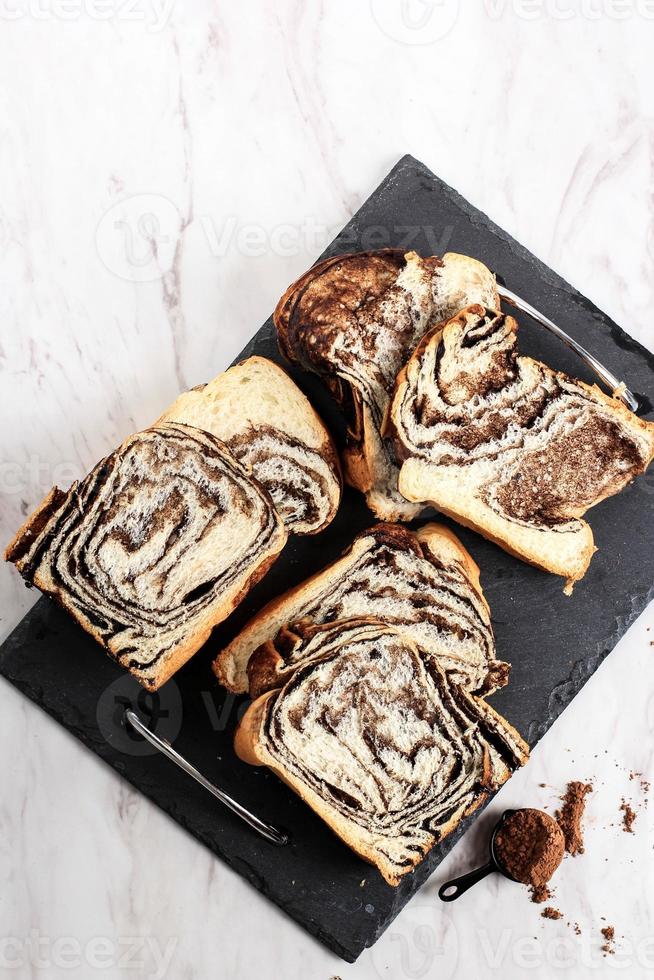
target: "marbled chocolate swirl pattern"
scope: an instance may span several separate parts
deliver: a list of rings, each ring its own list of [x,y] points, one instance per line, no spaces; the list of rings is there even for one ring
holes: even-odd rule
[[[177,424],[162,424],[133,435],[66,493],[54,490],[11,547],[8,555],[27,580],[61,602],[119,663],[134,673],[146,687],[156,688],[203,644],[213,625],[226,618],[248,583],[261,576],[287,538],[269,495],[216,437],[193,427]]]
[[[340,497],[338,484],[335,479],[333,462],[319,452],[273,426],[258,426],[257,428],[231,437],[228,441],[229,448],[236,457],[250,467],[255,477],[269,492],[277,509],[289,531],[300,534],[314,533],[327,525],[336,513]]]
[[[395,884],[423,858],[433,845],[447,835],[527,758],[528,748],[516,732],[485,703],[473,697],[448,679],[436,665],[425,662],[408,638],[375,620],[353,620],[321,626],[309,626],[297,640],[297,658],[303,663],[282,689],[269,695],[257,735],[260,759],[281,774],[352,848],[377,866],[388,883]]]
[[[318,263],[285,292],[273,317],[283,351],[290,359],[323,376],[348,415],[350,427],[345,460],[348,481],[366,493],[369,506],[380,519],[411,520],[421,509],[407,502],[397,491],[397,469],[391,444],[382,437],[381,431],[396,376],[417,342],[429,327],[472,302],[494,303],[497,295],[494,277],[481,263],[458,255],[422,258],[414,252],[389,249],[343,255]]]
[[[654,452],[654,426],[636,417],[614,398],[526,356],[517,355],[516,320],[480,306],[470,307],[424,337],[398,379],[388,427],[394,433],[398,458],[403,461],[399,487],[412,500],[432,501],[436,507],[472,526],[533,563],[574,580],[583,576],[593,551],[592,533],[581,517],[589,507],[621,489],[646,468]]]
[[[315,535],[327,526],[335,516],[340,502],[342,481],[337,452],[327,429],[307,398],[283,369],[271,360],[253,354],[208,382],[182,393],[158,421],[177,422],[195,426],[211,433],[224,442],[236,457],[252,470],[256,478],[269,491],[289,533]]]
[[[398,525],[380,524],[359,535],[342,558],[309,581],[263,609],[218,659],[219,676],[237,689],[246,687],[241,678],[247,664],[250,693],[254,696],[279,683],[297,664],[295,653],[276,643],[274,652],[264,645],[287,623],[305,619],[317,624],[359,616],[374,616],[406,633],[428,658],[433,659],[460,684],[472,691],[486,693],[506,683],[510,666],[497,659],[488,608],[469,575],[459,543],[454,547],[437,526],[429,525],[416,534]]]

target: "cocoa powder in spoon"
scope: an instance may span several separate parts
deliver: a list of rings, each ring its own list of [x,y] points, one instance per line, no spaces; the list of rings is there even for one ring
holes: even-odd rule
[[[543,811],[531,808],[525,808],[517,811],[507,818],[496,835],[494,845],[496,856],[502,867],[516,880],[532,887],[532,895],[535,901],[545,901],[550,895],[547,884],[561,862],[565,849],[565,840],[563,832],[556,821],[548,814]]]

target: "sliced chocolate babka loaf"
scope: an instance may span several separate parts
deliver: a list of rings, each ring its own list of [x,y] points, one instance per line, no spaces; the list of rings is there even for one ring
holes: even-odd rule
[[[541,568],[566,577],[570,583],[583,577],[594,550],[592,531],[581,517],[589,507],[617,492],[646,468],[654,454],[654,424],[637,418],[619,400],[517,352],[516,320],[475,304],[426,335],[398,378],[387,430],[394,435],[398,458],[403,461],[399,481],[400,492],[413,502],[432,502],[438,509],[487,536],[512,553]]]
[[[370,507],[378,517],[388,520],[410,520],[421,509],[398,494],[397,471],[391,444],[382,438],[381,430],[397,373],[427,329],[471,303],[478,302],[493,306],[499,306],[494,277],[484,265],[468,257],[450,253],[441,258],[420,258],[415,252],[387,249],[339,256],[318,263],[289,288],[280,301],[273,316],[283,353],[291,360],[323,376],[332,392],[348,414],[349,436],[344,458],[347,481],[365,493]]]
[[[298,534],[315,534],[325,528],[337,513],[341,494],[341,478],[337,452],[327,430],[308,400],[282,368],[265,358],[253,356],[216,377],[213,381],[182,394],[159,420],[190,424],[211,432],[226,443],[234,455],[251,469],[257,479],[269,492],[288,530]]]
[[[133,435],[66,493],[55,487],[7,548],[6,558],[15,564],[27,581],[57,601],[149,690],[156,690],[204,644],[213,626],[225,619],[248,589],[263,575],[286,541],[286,532],[269,495],[214,435],[185,425],[162,424]]]
[[[399,525],[380,524],[360,534],[339,560],[263,608],[218,656],[213,667],[221,682],[234,691],[250,690],[252,697],[279,684],[296,669],[298,650],[279,642],[270,643],[285,624],[305,620],[317,624],[358,616],[372,616],[394,625],[413,640],[428,659],[434,660],[468,690],[486,693],[508,682],[509,665],[497,660],[488,607],[481,592],[478,567],[457,539],[447,529],[430,523],[414,533]]]
[[[296,658],[301,664],[282,688],[264,694],[251,705],[238,728],[234,745],[239,756],[250,764],[268,766],[311,806],[356,853],[377,867],[389,885],[395,885],[422,860],[432,846],[454,830],[462,818],[472,812],[528,758],[528,747],[510,725],[487,705],[456,684],[432,661],[426,660],[407,636],[376,620],[351,620],[307,627],[297,638]]]

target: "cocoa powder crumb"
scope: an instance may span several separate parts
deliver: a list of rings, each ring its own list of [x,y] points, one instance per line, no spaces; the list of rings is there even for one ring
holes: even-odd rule
[[[531,886],[531,896],[534,903],[540,904],[548,900],[552,897],[552,892],[546,884],[539,885],[535,885]]]
[[[562,913],[557,909],[548,905],[541,913],[541,917],[553,920],[558,920],[562,918]]]
[[[637,814],[627,802],[623,799],[620,808],[623,813],[623,817],[622,819],[624,832],[633,833],[633,825],[636,819]]]
[[[573,781],[568,784],[565,795],[562,799],[563,805],[560,811],[556,811],[556,818],[565,838],[565,850],[573,856],[584,852],[584,844],[581,823],[585,807],[585,796],[592,791],[592,784],[578,781]]]
[[[528,885],[540,894],[542,889],[550,879],[562,860],[565,848],[565,840],[561,829],[552,817],[540,810],[529,808],[523,808],[508,816],[495,835],[494,844],[495,855],[502,868],[514,879]]]
[[[601,932],[606,942],[601,947],[602,951],[606,954],[614,955],[615,951],[614,946],[615,931],[613,926],[609,925],[602,928]]]

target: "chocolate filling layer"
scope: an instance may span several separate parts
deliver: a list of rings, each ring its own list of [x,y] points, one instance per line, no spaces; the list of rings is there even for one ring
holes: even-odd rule
[[[256,431],[248,431],[229,440],[229,448],[237,458],[251,468],[255,477],[269,492],[278,511],[288,529],[299,533],[309,533],[322,527],[336,510],[338,498],[333,491],[336,476],[332,465],[316,451],[273,426],[258,426]]]
[[[303,655],[303,646],[296,641],[302,630],[301,621],[318,624],[360,616],[374,616],[406,633],[428,660],[434,660],[455,680],[471,691],[484,692],[506,684],[510,666],[496,659],[494,639],[488,609],[473,586],[466,570],[461,563],[453,560],[446,563],[427,553],[414,534],[397,525],[378,525],[360,537],[365,546],[344,574],[328,579],[322,589],[308,593],[308,597],[295,606],[292,617],[297,625],[283,629],[275,644],[275,657],[265,645],[251,657],[248,667],[251,694],[255,696],[280,683],[297,665]]]

